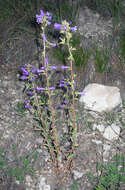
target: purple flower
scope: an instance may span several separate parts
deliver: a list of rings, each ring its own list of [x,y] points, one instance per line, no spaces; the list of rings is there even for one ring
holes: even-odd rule
[[[32,65],[31,71],[32,73],[36,72],[36,70]]]
[[[65,69],[70,68],[68,66],[64,66],[64,65],[60,67],[63,69]]]
[[[65,106],[64,105],[60,105],[60,107],[62,110]]]
[[[40,10],[40,14],[43,18],[44,16],[45,15],[43,10]]]
[[[36,71],[39,73],[43,72],[44,69],[45,71],[46,67],[39,67],[41,68]]]
[[[64,83],[60,83],[59,85],[60,87],[64,87],[65,86]]]
[[[49,21],[50,19],[51,21],[52,17],[49,12],[46,12],[46,14]]]
[[[62,101],[65,103],[63,104],[67,104],[67,100]]]
[[[55,90],[55,87],[49,87],[50,90]]]
[[[40,67],[41,70],[45,70],[47,68],[45,67]]]
[[[44,14],[43,10],[40,10],[40,15],[36,14],[36,19],[38,24],[42,23],[44,15]]]
[[[35,79],[35,77],[32,77],[30,80],[30,82],[34,81]]]
[[[65,86],[68,86],[70,84],[67,82],[66,81]]]
[[[44,41],[48,40],[46,39],[46,35],[44,34],[42,34],[42,37]]]
[[[51,21],[52,17],[49,12],[46,12],[46,15],[43,10],[40,10],[40,15],[36,14],[36,20],[38,24],[45,22],[44,21],[44,17],[47,16],[47,17],[46,21],[49,26],[51,24],[50,19]]]
[[[33,92],[32,89],[29,93],[30,96],[33,96]]]
[[[21,70],[22,70],[24,75],[29,75],[29,73],[26,69],[22,67]]]
[[[24,107],[26,108],[30,108],[32,106],[28,104],[28,100],[25,100],[24,103],[25,104]]]
[[[48,21],[47,20],[47,25],[50,25],[52,23]]]
[[[25,64],[24,67],[27,67],[28,65],[29,64]]]
[[[85,95],[87,93],[84,91],[78,93],[81,95]]]
[[[44,88],[37,87],[36,90],[40,91],[40,92],[44,90]]]
[[[63,25],[61,24],[55,23],[54,26],[55,29],[60,30],[61,30],[61,29]]]
[[[28,102],[28,100],[25,100],[24,103],[27,104]]]
[[[32,106],[28,105],[23,106],[26,108],[30,108]]]
[[[76,32],[77,31],[77,27],[75,25],[74,27],[70,27],[70,29],[71,31]]]
[[[26,80],[27,78],[26,74],[25,76],[24,74],[21,78],[22,80]]]
[[[56,70],[58,67],[59,66],[51,66],[51,69]]]
[[[56,47],[57,44],[55,43],[51,43],[52,48],[53,47]]]
[[[45,62],[47,66],[49,62],[48,63],[48,58],[45,58]]]
[[[65,25],[63,25],[63,29],[66,30],[67,30],[67,26]]]
[[[39,69],[38,68],[37,73],[40,73],[44,71],[40,69]]]
[[[45,106],[45,109],[48,110],[48,106]]]

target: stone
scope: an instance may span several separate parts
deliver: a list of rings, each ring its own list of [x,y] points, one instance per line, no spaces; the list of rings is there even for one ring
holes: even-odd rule
[[[39,190],[51,190],[51,189],[50,185],[47,185],[46,182],[46,178],[44,177],[43,176],[40,180],[39,186]]]
[[[107,144],[104,144],[103,147],[103,161],[106,162],[110,159],[109,158],[111,146]]]
[[[105,129],[103,136],[105,138],[110,141],[117,140],[119,136],[120,132],[120,127],[114,124],[110,125],[112,126],[107,126]]]
[[[73,169],[73,174],[74,180],[76,180],[82,177],[83,175],[84,174],[78,171],[74,170]]]
[[[96,45],[100,47],[104,47],[103,46],[104,39],[108,39],[112,34],[113,23],[111,17],[110,19],[110,16],[108,20],[103,19],[100,14],[96,13],[95,13],[90,9],[88,7],[84,7],[84,9],[81,7],[79,10],[79,15],[77,20],[79,32],[82,35],[84,35],[84,41],[86,41],[86,38],[89,43],[87,44],[93,44],[91,43],[96,42]]]
[[[99,125],[95,124],[94,123],[93,130],[99,129],[98,130],[101,132],[99,133],[103,133],[105,129],[105,126],[102,124]]]
[[[92,139],[92,142],[98,145],[103,143],[101,142],[103,141],[97,140]]]
[[[88,85],[84,88],[85,95],[81,95],[80,99],[78,100],[82,103],[84,103],[84,107],[85,109],[101,113],[106,112],[108,112],[116,110],[121,108],[122,106],[122,100],[120,95],[120,91],[118,87],[107,86],[100,84],[94,83],[92,83]]]
[[[43,188],[43,190],[51,190],[51,189],[50,185],[44,185]]]

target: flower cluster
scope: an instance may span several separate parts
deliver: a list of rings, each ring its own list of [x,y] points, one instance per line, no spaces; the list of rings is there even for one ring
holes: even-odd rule
[[[52,17],[49,12],[44,13],[44,11],[42,10],[40,10],[40,15],[36,14],[36,20],[38,24],[42,24],[46,22],[48,26],[49,25],[51,24],[50,20],[51,22]]]
[[[36,74],[36,70],[34,66],[27,64],[25,64],[24,67],[21,68],[22,74],[21,80],[22,78],[22,80],[26,80],[26,79],[30,81],[31,82],[37,78],[39,76]]]
[[[77,27],[75,26],[73,27],[69,26],[73,23],[69,23],[65,21],[63,21],[62,24],[56,23],[54,24],[54,28],[58,30],[59,30],[66,32],[70,32],[68,31],[76,32],[77,31]]]
[[[60,168],[60,157],[64,158],[63,157],[63,153],[60,147],[60,142],[57,127],[56,125],[58,120],[56,113],[56,108],[55,103],[59,109],[63,109],[64,113],[69,120],[66,122],[69,133],[70,149],[68,152],[66,149],[66,154],[69,165],[67,168],[72,164],[72,157],[74,156],[75,148],[77,145],[77,140],[76,142],[77,137],[76,132],[77,134],[77,125],[76,120],[75,105],[76,95],[85,95],[85,92],[75,92],[76,86],[75,80],[75,76],[73,72],[73,58],[72,51],[74,50],[71,45],[70,40],[72,37],[72,32],[77,32],[77,28],[75,25],[73,28],[72,24],[64,20],[61,24],[57,23],[54,24],[54,28],[57,30],[60,30],[60,34],[63,34],[61,40],[60,44],[63,44],[67,46],[68,54],[69,55],[67,60],[69,64],[65,65],[58,66],[49,64],[48,58],[46,56],[46,49],[50,47],[55,47],[58,45],[55,43],[51,43],[47,40],[46,31],[46,27],[51,24],[52,17],[50,13],[40,10],[40,14],[36,16],[36,22],[41,25],[41,36],[43,44],[42,53],[42,65],[37,69],[33,66],[29,64],[25,64],[21,69],[22,73],[22,80],[25,80],[27,82],[26,91],[26,95],[28,95],[24,102],[24,106],[26,109],[30,109],[30,112],[33,113],[40,125],[39,129],[45,139],[45,143],[47,146],[52,158],[52,160],[57,168]],[[56,83],[56,87],[51,85],[51,78],[50,73],[54,70],[56,73],[58,69],[63,71],[67,69],[68,76],[64,77]],[[59,89],[59,100],[58,97],[58,93],[55,93],[56,89]],[[44,84],[41,84],[41,80],[37,80],[43,78]],[[55,99],[56,97],[58,101],[56,103]],[[60,94],[60,90],[64,91]],[[64,154],[65,156],[65,151]],[[63,158],[62,161],[63,163]]]

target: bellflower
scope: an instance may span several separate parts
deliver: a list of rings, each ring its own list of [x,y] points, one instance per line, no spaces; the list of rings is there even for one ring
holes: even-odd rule
[[[49,87],[50,90],[55,90],[55,87]]]
[[[55,23],[54,26],[55,29],[60,30],[62,30],[60,29],[64,26],[61,24]]]
[[[34,95],[32,89],[29,93],[30,96],[33,96]]]
[[[74,27],[70,27],[70,29],[71,31],[76,32],[77,31],[77,27],[75,25]]]
[[[44,14],[43,10],[40,10],[40,15],[36,14],[36,19],[38,24],[42,23],[44,15]]]
[[[87,93],[84,91],[78,93],[81,95],[85,95]]]
[[[58,67],[59,66],[51,66],[51,69],[56,70]]]
[[[28,100],[25,100],[24,102],[24,106],[25,108],[29,108],[32,107],[28,104]]]
[[[48,59],[49,58],[45,58],[45,62],[47,66],[49,64]]]
[[[40,92],[44,90],[44,88],[37,87],[36,90],[40,91]]]
[[[64,104],[67,104],[67,100],[64,100]]]
[[[46,67],[40,67],[40,69],[37,69],[37,73],[39,73],[43,72],[44,69],[45,71]]]
[[[43,10],[40,10],[40,15],[36,14],[36,20],[38,24],[45,22],[44,18],[47,17],[46,21],[47,25],[50,25],[51,24],[50,19],[51,21],[52,17],[49,12],[46,12],[46,15]]]
[[[30,108],[32,106],[28,105],[23,106],[26,108]]]
[[[35,75],[30,79],[30,83],[31,82],[37,78],[38,76],[39,75]]]
[[[27,79],[27,75],[23,75],[21,78],[22,80],[26,80]]]
[[[64,83],[60,83],[59,85],[60,87],[64,87],[65,86]]]
[[[35,67],[32,66],[31,71],[33,73],[37,72],[36,71]]]
[[[62,110],[65,106],[64,105],[60,105],[60,107]]]
[[[63,69],[66,69],[70,67],[64,65],[60,67]]]
[[[50,19],[51,21],[52,17],[49,12],[46,12],[46,14],[49,21]]]
[[[48,40],[46,39],[46,35],[44,34],[42,34],[42,37],[44,41]]]
[[[55,43],[51,43],[52,48],[53,47],[56,47],[57,44]]]
[[[29,73],[26,69],[22,67],[21,70],[23,71],[23,75],[29,75]]]

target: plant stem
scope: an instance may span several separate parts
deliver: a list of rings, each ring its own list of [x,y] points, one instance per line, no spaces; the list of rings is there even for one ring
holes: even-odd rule
[[[60,154],[59,141],[58,143],[59,139],[57,133],[57,131],[55,121],[55,112],[52,104],[51,95],[51,91],[49,87],[50,86],[49,84],[48,69],[47,69],[48,67],[46,61],[46,42],[47,41],[43,40],[43,48],[44,46],[43,53],[43,62],[46,69],[45,70],[46,81],[47,87],[48,99],[49,97],[48,102],[48,106],[51,113],[51,119],[52,125],[51,123],[52,131],[51,138],[53,142],[54,146],[55,150],[54,148],[55,154],[55,163],[58,168],[60,168],[60,162],[59,157],[60,159]],[[42,34],[44,35],[44,29]]]

